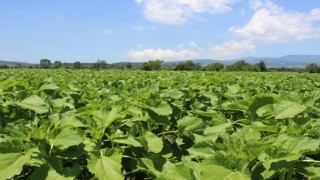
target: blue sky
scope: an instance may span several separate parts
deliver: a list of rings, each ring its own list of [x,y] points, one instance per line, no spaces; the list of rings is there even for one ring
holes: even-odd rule
[[[1,0],[0,5],[0,60],[18,61],[36,63],[45,57],[52,61],[59,60],[65,62],[93,62],[99,59],[104,59],[110,63],[122,61],[135,62],[153,59],[162,59],[166,61],[203,58],[218,59],[222,60],[249,56],[266,57],[273,57],[296,54],[305,55],[313,55],[320,54],[320,0],[306,0],[302,1],[294,0],[27,0]]]

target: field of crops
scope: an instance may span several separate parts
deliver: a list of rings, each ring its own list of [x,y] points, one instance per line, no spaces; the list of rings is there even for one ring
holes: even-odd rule
[[[320,75],[291,73],[218,73],[196,72],[89,71],[47,70],[9,70],[0,72],[0,179],[111,179],[209,179],[213,180],[270,179],[290,180],[295,179],[320,179]]]

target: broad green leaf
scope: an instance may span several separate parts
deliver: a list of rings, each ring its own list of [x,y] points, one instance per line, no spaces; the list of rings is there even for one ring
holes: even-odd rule
[[[0,175],[1,179],[10,179],[14,176],[20,174],[20,173],[22,170],[24,165],[33,163],[32,162],[31,159],[32,154],[38,150],[35,149],[31,149],[26,153],[6,153],[0,154],[0,161],[1,159],[0,168]]]
[[[211,105],[213,105],[218,104],[216,103],[220,100],[219,99],[214,93],[208,92],[203,92],[203,95],[208,98],[210,98],[211,102],[210,100]]]
[[[113,122],[119,118],[120,116],[119,112],[119,108],[117,107],[113,107],[111,111],[108,110],[103,108],[100,109],[95,111],[92,113],[103,125],[108,126]]]
[[[57,136],[50,140],[50,143],[54,145],[55,146],[57,146],[62,149],[65,149],[71,146],[78,145],[83,142],[83,141],[78,131],[72,129],[68,129],[66,128],[62,130]]]
[[[257,118],[257,113],[256,111],[260,108],[268,104],[273,104],[274,102],[274,98],[271,96],[256,96],[253,101],[249,107],[249,111],[252,117],[253,118]]]
[[[212,156],[216,153],[212,146],[212,145],[208,144],[210,143],[205,142],[201,142],[194,145],[194,146],[188,149],[187,150],[191,156],[198,157],[205,157],[207,158]]]
[[[306,167],[306,168],[308,179],[313,180],[319,180],[320,178],[320,167]]]
[[[162,180],[190,180],[194,179],[193,176],[192,170],[186,166],[182,163],[173,164],[173,163],[168,162],[164,165],[163,170],[157,179]]]
[[[118,108],[117,107],[113,107],[109,114],[108,115],[108,116],[104,124],[107,126],[111,124],[111,123],[117,119],[118,112]]]
[[[161,138],[156,136],[156,135],[151,132],[147,131],[148,132],[143,133],[143,136],[136,139],[145,147],[149,149],[148,150],[152,152],[157,153],[161,152],[161,151],[163,147],[163,143]]]
[[[68,111],[68,112],[61,114],[56,114],[49,116],[50,120],[56,124],[56,127],[85,127],[85,125],[81,122],[77,116],[76,111]]]
[[[121,144],[125,144],[130,145],[136,147],[142,147],[141,143],[132,137],[130,135],[129,137],[119,138],[112,139],[112,142]]]
[[[229,122],[227,123],[218,125],[211,127],[207,127],[204,131],[204,136],[209,137],[210,137],[213,142],[215,142],[219,135],[220,135],[225,132],[226,132],[226,130],[230,128],[233,125]]]
[[[280,135],[276,140],[276,141],[273,145],[282,149],[284,149],[288,151],[289,152],[298,154],[299,153],[307,151],[311,152],[316,151],[320,149],[320,140],[318,139],[312,139],[308,137],[299,136],[297,137],[292,137],[285,135]]]
[[[105,156],[100,150],[100,155],[98,155],[91,153],[89,155],[88,164],[87,168],[88,166],[89,171],[93,173],[98,179],[111,180],[125,179],[122,173],[121,172],[121,166],[122,168],[121,162],[122,156],[120,153],[116,152],[110,156],[109,157]]]
[[[188,135],[190,133],[194,131],[192,130],[196,130],[196,129],[201,127],[202,121],[201,119],[194,117],[185,117],[185,118],[178,120],[178,122],[176,123],[178,123],[177,127],[180,134]]]
[[[140,158],[140,159],[145,166],[146,166],[147,170],[151,172],[153,174],[157,176],[159,176],[162,170],[163,165],[166,163],[166,159],[162,157],[162,156],[158,154],[154,154],[154,155],[143,158]]]
[[[226,168],[222,166],[215,165],[211,165],[202,168],[202,175],[201,179],[208,180],[250,180],[251,178],[249,176],[238,171],[234,171]]]
[[[169,89],[161,91],[165,94],[164,95],[169,97],[173,99],[180,99],[184,94],[184,93],[178,90],[174,89]]]
[[[16,103],[19,106],[23,108],[28,109],[34,111],[39,114],[43,114],[48,112],[49,110],[48,106],[44,101],[44,100],[40,98],[40,97],[36,95],[33,95],[25,99],[20,102]]]
[[[52,83],[48,84],[44,84],[40,87],[38,91],[51,90],[55,90],[59,88],[56,84]]]
[[[58,98],[60,99],[55,99],[52,101],[55,108],[59,108],[68,107],[71,109],[74,109],[74,102],[68,98]]]
[[[306,109],[307,108],[303,105],[299,104],[295,102],[283,100],[279,102],[275,104],[274,103],[275,117],[277,119],[281,119],[292,118],[301,113],[305,111]]]
[[[172,114],[172,109],[169,104],[165,103],[162,103],[161,105],[155,108],[156,107],[150,107],[150,109],[159,115],[163,116],[167,116],[171,114]]]
[[[228,88],[228,92],[231,94],[235,94],[239,92],[240,88],[241,88],[239,84],[235,84],[233,85],[229,85]]]

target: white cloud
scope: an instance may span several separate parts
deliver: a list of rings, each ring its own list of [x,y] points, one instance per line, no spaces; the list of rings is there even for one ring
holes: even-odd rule
[[[149,21],[167,24],[175,24],[173,25],[182,24],[188,22],[190,19],[197,18],[197,15],[205,13],[220,14],[231,10],[230,4],[231,5],[236,2],[242,0],[173,0],[135,0],[137,4],[143,4],[144,8],[143,12],[145,16]]]
[[[128,52],[128,59],[131,61],[141,62],[150,60],[159,59],[167,61],[178,60],[185,60],[205,58],[210,58],[222,60],[233,58],[249,54],[255,52],[255,45],[248,41],[247,40],[239,42],[237,41],[231,40],[215,46],[203,48],[199,46],[196,42],[192,41],[186,44],[182,43],[177,46],[179,50],[165,49],[152,49],[136,50],[132,50]]]
[[[266,42],[280,43],[292,41],[300,41],[308,39],[316,38],[320,38],[320,10],[319,8],[311,10],[311,13],[304,13],[288,11],[269,0],[261,1],[263,0],[255,0],[251,2],[251,7],[255,12],[253,16],[249,22],[243,27],[232,27],[228,30],[235,34],[239,35],[251,40],[260,40]]]
[[[255,45],[251,42],[247,40],[239,42],[232,40],[231,41],[227,41],[219,45],[216,45],[210,48],[211,54],[213,55],[209,56],[214,59],[223,59],[221,60],[233,58],[243,55],[247,55],[249,53],[254,53],[255,51]]]
[[[184,50],[176,51],[169,49],[146,49],[144,50],[138,51],[132,50],[128,52],[128,58],[130,61],[134,61],[138,62],[152,60],[159,59],[167,61],[174,60],[182,60],[195,59],[200,57],[200,55],[196,52],[189,50]]]
[[[112,35],[114,32],[112,30],[108,29],[104,31],[103,34],[108,35]]]

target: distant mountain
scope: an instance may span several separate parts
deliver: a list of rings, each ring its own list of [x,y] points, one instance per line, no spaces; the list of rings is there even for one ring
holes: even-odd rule
[[[20,62],[10,61],[0,60],[0,65],[2,65],[15,66],[15,65],[20,64],[25,65],[26,66],[31,65],[33,64]]]
[[[227,66],[236,62],[236,61],[243,60],[251,64],[255,64],[262,60],[265,62],[268,67],[304,67],[309,64],[312,63],[320,64],[320,55],[286,55],[288,56],[276,57],[246,57],[234,59],[225,60],[203,59],[194,59],[193,61],[194,63],[198,63],[202,66],[204,66],[211,63],[217,63],[215,62],[221,63]],[[129,63],[131,63],[133,69],[139,68],[142,64],[142,61],[141,63],[133,62],[117,62],[115,63],[109,64],[110,69],[111,68],[119,68],[124,67]],[[20,63],[21,64],[25,66],[34,65],[36,64],[17,62],[0,60],[0,65],[3,65],[14,66]],[[187,60],[179,60],[175,61],[165,61],[164,64],[168,66],[185,62]],[[89,65],[92,63],[82,63],[83,65],[87,64]]]
[[[211,63],[216,63],[216,62],[224,64],[226,66],[234,63],[241,60],[245,60],[247,62],[251,64],[255,64],[262,60],[263,61],[265,62],[268,67],[283,67],[281,66],[288,67],[304,67],[309,64],[312,63],[320,64],[320,55],[286,55],[288,56],[276,57],[246,57],[234,59],[226,60],[221,60],[203,59],[199,59],[193,60],[193,62],[201,64],[201,66],[204,66]],[[169,62],[165,62],[166,65],[178,64],[185,61],[171,61]]]

